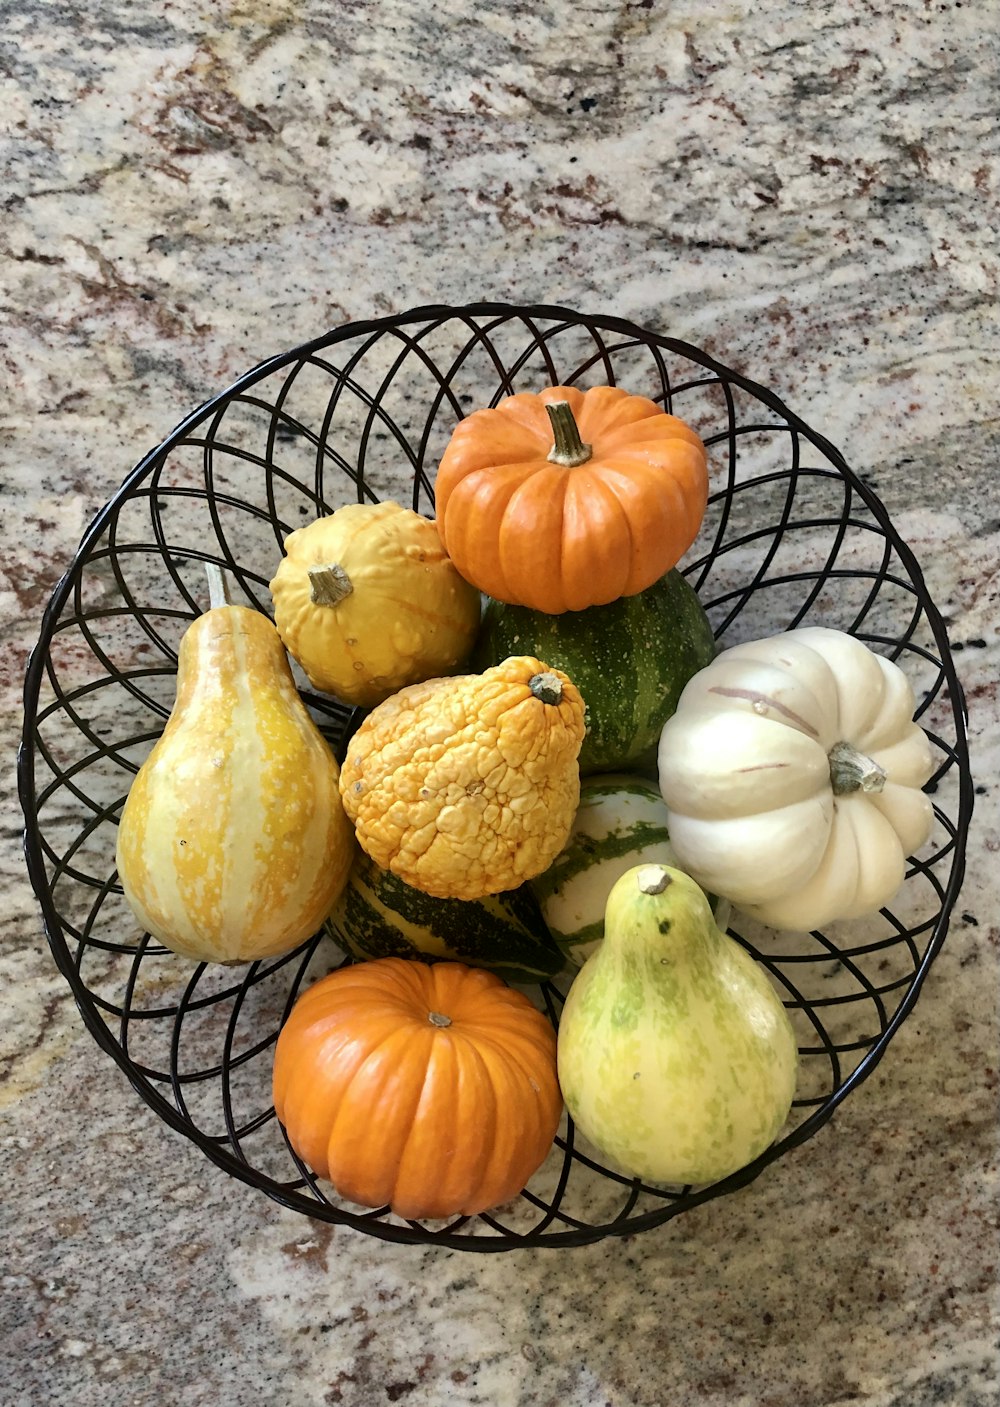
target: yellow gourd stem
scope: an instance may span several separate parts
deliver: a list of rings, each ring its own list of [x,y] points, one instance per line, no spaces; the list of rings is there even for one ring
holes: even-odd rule
[[[546,403],[546,409],[554,435],[554,445],[547,457],[549,462],[568,467],[576,467],[588,461],[592,456],[592,447],[582,442],[576,422],[568,402],[561,401]]]
[[[211,562],[205,562],[205,569],[209,587],[209,604],[211,609],[232,604],[228,581],[218,564]]]
[[[557,705],[561,702],[563,691],[561,682],[555,674],[547,671],[534,675],[528,682],[529,688],[534,696],[544,703],[550,705]]]
[[[345,569],[338,563],[308,568],[308,576],[310,584],[310,598],[312,603],[320,606],[333,607],[353,592],[353,585]]]
[[[662,894],[671,883],[671,877],[667,870],[661,866],[644,866],[638,870],[637,877],[638,888],[645,894],[652,895]]]

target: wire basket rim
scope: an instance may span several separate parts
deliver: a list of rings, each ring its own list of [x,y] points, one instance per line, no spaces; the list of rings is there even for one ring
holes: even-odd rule
[[[929,968],[941,949],[965,874],[966,834],[974,806],[974,785],[969,764],[966,703],[940,612],[927,590],[923,573],[913,551],[897,531],[879,497],[851,469],[840,451],[796,414],[774,392],[720,362],[696,346],[612,315],[581,313],[559,305],[481,302],[463,305],[431,304],[376,318],[345,322],[310,340],[264,359],[194,409],[136,463],[89,523],[66,570],[56,582],[41,619],[39,636],[29,655],[24,682],[24,719],[17,757],[18,792],[24,820],[23,847],[26,865],[54,962],[69,985],[84,1023],[99,1046],[114,1059],[140,1097],[167,1125],[182,1134],[225,1172],[291,1209],[331,1224],[349,1226],[390,1242],[489,1252],[523,1249],[554,1249],[595,1243],[608,1237],[632,1235],[662,1225],[686,1210],[748,1185],[781,1156],[807,1141],[826,1124],[844,1099],[872,1073],[918,998]],[[46,871],[35,806],[35,720],[48,649],[71,587],[116,508],[186,434],[222,406],[280,369],[345,341],[423,322],[467,321],[490,317],[592,324],[602,331],[634,338],[687,359],[760,401],[827,457],[868,508],[912,579],[938,650],[955,726],[954,754],[958,765],[958,830],[951,869],[928,946],[897,1009],[863,1059],[810,1115],[746,1166],[728,1177],[663,1206],[619,1222],[576,1229],[509,1236],[430,1233],[412,1227],[373,1221],[280,1186],[203,1133],[143,1076],[96,1009],[91,993],[74,965]],[[319,941],[315,937],[295,952],[304,953]]]

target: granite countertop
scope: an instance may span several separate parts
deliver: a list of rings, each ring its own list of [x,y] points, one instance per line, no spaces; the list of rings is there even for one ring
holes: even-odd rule
[[[24,669],[45,602],[88,523],[134,462],[188,411],[256,361],[345,321],[422,304],[496,298],[608,311],[689,341],[774,389],[844,453],[886,502],[947,620],[967,698],[977,795],[964,889],[943,951],[881,1065],[818,1135],[747,1188],[647,1234],[570,1251],[487,1256],[386,1244],[288,1212],[225,1175],[151,1113],[88,1034],[47,949],[19,850],[21,822],[12,784],[5,797],[2,1060],[3,1274],[0,1375],[9,1407],[70,1404],[549,1404],[571,1407],[842,1407],[978,1407],[996,1402],[998,825],[997,436],[1000,16],[989,7],[944,3],[613,4],[585,8],[353,3],[283,0],[95,4],[25,5],[8,15],[3,36],[4,264],[2,470],[5,731],[13,758]]]

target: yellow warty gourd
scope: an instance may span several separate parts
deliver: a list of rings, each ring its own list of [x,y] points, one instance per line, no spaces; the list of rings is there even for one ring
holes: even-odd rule
[[[403,686],[452,672],[470,653],[479,625],[481,610],[480,593],[462,578],[444,550],[434,522],[390,500],[374,504],[351,504],[290,534],[284,545],[286,554],[270,584],[277,628],[288,650],[302,666],[313,685],[353,705],[372,707]]]
[[[318,930],[343,888],[355,852],[352,831],[339,798],[337,763],[297,693],[280,638],[268,618],[250,609],[225,604],[214,607],[192,622],[180,644],[175,705],[163,733],[132,784],[118,829],[117,864],[125,895],[138,921],[154,938],[178,953],[198,961],[245,962],[287,952]]]
[[[370,713],[350,742],[341,777],[341,793],[363,850],[379,865],[413,887],[440,898],[477,899],[514,888],[545,870],[564,846],[578,805],[580,788],[578,757],[585,729],[583,700],[568,676],[531,657],[513,657],[481,674],[428,681],[405,688]]]

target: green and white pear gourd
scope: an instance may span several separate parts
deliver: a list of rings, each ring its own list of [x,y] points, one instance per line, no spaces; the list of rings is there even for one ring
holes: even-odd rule
[[[607,900],[604,943],[584,965],[570,989],[558,1030],[558,1072],[566,1106],[582,1134],[621,1172],[660,1184],[706,1184],[720,1180],[746,1166],[772,1143],[788,1116],[796,1084],[798,1048],[787,1014],[764,971],[741,946],[717,928],[706,896],[690,877],[669,865],[636,865],[616,882]]]

